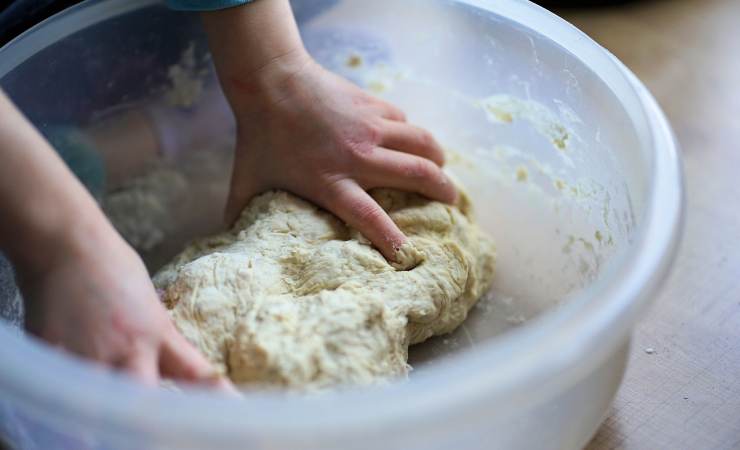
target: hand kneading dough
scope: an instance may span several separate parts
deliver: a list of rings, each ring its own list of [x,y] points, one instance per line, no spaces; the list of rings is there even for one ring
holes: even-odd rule
[[[413,194],[389,190],[376,190],[371,193],[411,241],[398,253],[407,270],[390,264],[359,234],[330,214],[286,192],[269,192],[252,199],[231,231],[192,244],[154,277],[179,331],[234,382],[306,388],[322,388],[341,384],[366,383],[406,375],[408,346],[423,341],[432,336],[448,333],[461,324],[478,298],[489,288],[493,273],[494,245],[473,221],[468,198],[463,194],[457,206],[444,205]]]

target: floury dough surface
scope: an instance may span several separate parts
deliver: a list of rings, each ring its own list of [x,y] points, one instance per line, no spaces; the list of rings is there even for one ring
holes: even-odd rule
[[[251,201],[231,231],[195,242],[156,275],[154,280],[180,332],[236,383],[305,388],[322,388],[345,384],[364,384],[406,375],[408,346],[438,335],[448,333],[460,325],[475,302],[490,287],[494,263],[494,243],[474,224],[468,198],[462,194],[457,206],[444,205],[416,195],[390,190],[376,190],[371,193],[408,237],[410,244],[402,248],[404,268],[393,266],[358,233],[350,229],[332,215],[286,192],[267,192]]]

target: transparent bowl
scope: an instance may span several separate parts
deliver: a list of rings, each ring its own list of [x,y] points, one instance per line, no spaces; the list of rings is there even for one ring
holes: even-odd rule
[[[479,220],[498,242],[495,285],[458,331],[412,348],[410,357],[415,369],[407,380],[380,387],[355,387],[309,396],[268,392],[247,393],[242,400],[187,387],[178,392],[145,388],[120,375],[58,352],[18,331],[22,313],[10,270],[0,263],[0,312],[11,322],[0,326],[0,409],[4,436],[22,448],[283,449],[577,448],[585,444],[601,422],[623,375],[632,328],[662,282],[675,255],[682,222],[682,180],[676,142],[664,115],[648,91],[617,59],[566,22],[526,1],[444,0],[306,0],[293,3],[307,48],[322,64],[403,108],[411,121],[430,129],[450,152],[448,170],[466,186],[476,207]],[[214,79],[202,30],[195,15],[170,11],[154,0],[90,0],[51,18],[0,49],[0,85],[63,154],[114,219],[136,217],[153,222],[141,241],[117,222],[153,271],[193,236],[217,230],[228,181],[233,124]],[[161,117],[201,117],[184,123],[199,131],[198,138],[175,146],[155,130],[156,156],[136,162],[141,129],[137,122]],[[115,211],[112,197],[161,169],[179,178],[180,192],[154,192],[161,201],[157,216],[135,202]],[[116,139],[105,149],[89,136],[105,135],[113,122]]]

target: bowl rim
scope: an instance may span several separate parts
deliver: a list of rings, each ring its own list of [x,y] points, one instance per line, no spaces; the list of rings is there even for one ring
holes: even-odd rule
[[[615,92],[652,150],[652,170],[643,223],[632,246],[625,250],[625,264],[610,269],[600,280],[557,310],[531,321],[530,325],[502,335],[494,341],[479,344],[475,350],[450,356],[446,363],[418,375],[412,384],[395,383],[383,388],[352,388],[319,396],[297,398],[285,394],[255,393],[246,401],[196,388],[187,389],[192,395],[146,388],[119,374],[89,369],[96,366],[76,358],[65,357],[34,339],[24,339],[4,325],[0,327],[0,339],[7,344],[0,347],[0,389],[6,397],[51,420],[72,424],[89,423],[123,439],[133,431],[173,435],[179,440],[206,436],[245,441],[243,436],[280,435],[297,441],[317,434],[337,436],[392,429],[413,430],[413,425],[458,416],[475,404],[503,402],[506,408],[489,408],[491,415],[514,413],[554,395],[561,388],[590,373],[626,340],[636,319],[663,282],[676,255],[683,226],[684,204],[683,181],[678,145],[666,117],[648,90],[620,61],[572,25],[535,4],[518,0],[453,0],[491,12],[550,39],[581,60]],[[44,21],[0,49],[0,78],[37,52],[69,34],[103,20],[145,6],[156,4],[157,0],[87,0]],[[49,411],[64,411],[63,418]]]

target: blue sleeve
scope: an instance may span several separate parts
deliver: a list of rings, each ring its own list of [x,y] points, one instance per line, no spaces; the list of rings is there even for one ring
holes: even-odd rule
[[[243,5],[249,3],[254,0],[166,0],[169,7],[176,10],[195,11],[208,11],[228,8]]]

